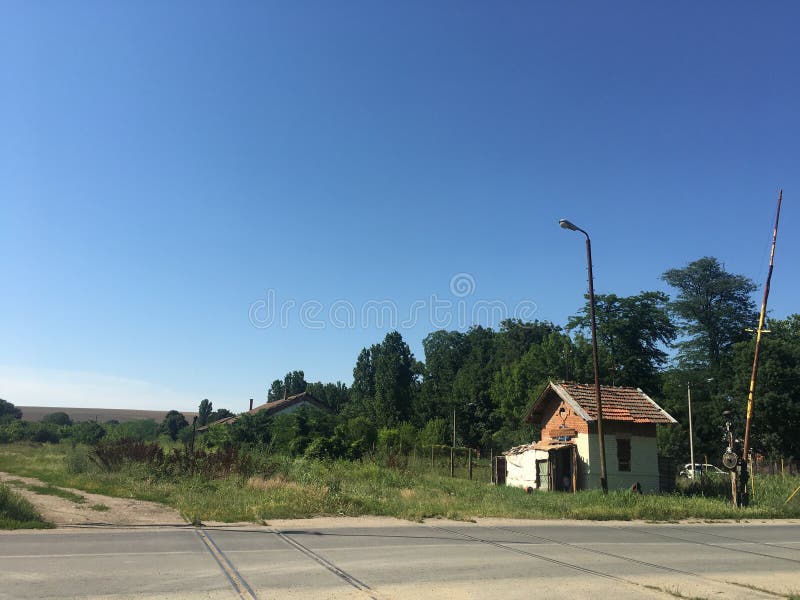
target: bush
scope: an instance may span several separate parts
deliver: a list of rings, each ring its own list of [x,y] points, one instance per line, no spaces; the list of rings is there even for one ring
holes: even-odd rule
[[[69,426],[73,424],[73,422],[67,413],[59,411],[45,415],[40,421],[41,423],[59,426]]]
[[[2,399],[0,399],[0,422],[4,422],[14,420],[20,420],[22,416],[22,411],[13,404]]]
[[[423,446],[433,446],[444,445],[448,443],[449,424],[447,420],[443,418],[434,418],[427,422],[424,428],[419,432],[418,439],[418,443]]]
[[[141,441],[157,441],[159,426],[154,419],[143,419],[124,422],[109,428],[108,435],[109,439],[129,439]]]
[[[80,447],[73,447],[66,451],[65,460],[65,467],[67,472],[71,474],[81,474],[86,472],[89,467],[89,459],[88,454],[84,448]]]
[[[40,425],[33,430],[30,440],[35,442],[44,443],[57,443],[60,441],[60,437],[55,429],[45,424],[37,424]]]
[[[172,441],[177,440],[179,432],[189,425],[184,415],[178,411],[174,410],[170,410],[166,415],[161,425],[160,432],[169,436]]]
[[[99,424],[93,421],[87,421],[73,425],[71,433],[72,439],[77,443],[81,443],[89,445],[96,445],[106,434],[106,430]]]
[[[118,470],[127,461],[157,464],[163,461],[163,451],[158,443],[148,443],[130,439],[118,439],[120,440],[99,441],[90,453],[89,458],[102,468],[109,471]]]
[[[21,421],[10,421],[0,426],[0,443],[10,443],[24,441],[31,441],[43,443],[57,443],[60,438],[58,430],[53,426],[40,423]]]
[[[206,431],[201,434],[200,440],[202,444],[210,448],[217,448],[231,446],[233,439],[231,433],[231,426],[227,424],[217,424],[215,425],[211,425]]]
[[[10,443],[22,441],[28,439],[28,423],[20,420],[6,422],[5,424],[0,425],[0,443]]]

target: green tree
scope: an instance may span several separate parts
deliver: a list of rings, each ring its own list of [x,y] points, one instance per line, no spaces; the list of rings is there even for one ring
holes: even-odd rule
[[[211,402],[207,399],[203,399],[199,404],[198,413],[198,420],[197,422],[198,426],[204,426],[210,422],[209,419],[213,412],[213,407]]]
[[[213,423],[219,420],[235,416],[235,414],[229,410],[224,408],[219,408],[214,411],[209,417],[208,423]]]
[[[267,401],[271,402],[302,393],[306,391],[308,385],[304,377],[304,372],[300,370],[290,372],[285,375],[283,380],[274,380],[269,388]]]
[[[411,409],[412,387],[414,383],[414,359],[408,346],[396,330],[387,334],[374,357],[374,396],[372,406],[372,413],[375,418],[376,425],[384,427],[396,425],[407,420],[410,416]]]
[[[275,379],[268,390],[267,398],[267,402],[271,402],[282,399],[284,397],[285,387],[284,382],[279,379]]]
[[[72,438],[75,442],[90,445],[96,445],[106,434],[106,430],[98,423],[94,421],[84,421],[76,424],[72,426],[71,433]]]
[[[417,439],[418,443],[423,446],[434,446],[447,444],[448,438],[448,434],[450,431],[450,425],[446,419],[440,417],[429,420],[418,434]]]
[[[165,416],[160,428],[161,433],[163,433],[169,436],[172,441],[177,440],[180,431],[189,425],[184,415],[178,411],[174,410],[170,410]]]
[[[350,399],[350,391],[346,385],[338,381],[335,383],[324,383],[320,382],[310,383],[306,389],[307,392],[325,404],[335,412],[338,413],[342,411],[348,403]]]
[[[771,457],[800,457],[800,315],[794,314],[783,320],[770,320],[769,326],[770,332],[762,338],[757,382],[755,391],[750,443],[755,452]],[[735,345],[734,350],[732,388],[731,392],[743,415],[748,391],[755,344],[753,339]]]
[[[46,414],[41,420],[42,423],[54,425],[59,426],[69,426],[73,423],[71,419],[67,413],[62,411],[57,411],[57,412]]]
[[[509,365],[518,360],[533,346],[541,344],[546,337],[552,333],[560,331],[561,328],[550,322],[543,321],[525,322],[518,319],[508,319],[501,322],[500,328],[495,337],[496,354],[495,358],[498,364]]]
[[[680,319],[681,331],[689,338],[678,343],[680,362],[687,367],[704,367],[719,368],[723,359],[734,343],[748,339],[748,334],[743,330],[755,322],[757,317],[751,294],[757,288],[749,278],[727,272],[715,257],[704,257],[689,264],[681,269],[670,269],[661,276],[663,280],[678,291],[678,295],[669,305],[671,312]]]
[[[447,418],[451,414],[454,403],[453,388],[458,371],[463,365],[469,350],[466,334],[456,331],[438,330],[425,337],[422,342],[425,355],[425,362],[422,369],[422,385],[414,400],[413,420],[420,426],[437,417]]]
[[[351,388],[351,398],[353,402],[351,406],[351,412],[366,414],[372,418],[371,411],[375,394],[375,381],[374,358],[379,352],[379,345],[372,345],[371,347],[362,349],[357,359],[353,372],[353,384]]]
[[[496,366],[495,355],[495,333],[492,329],[475,326],[467,333],[468,353],[456,377],[453,387],[453,394],[457,416],[457,432],[460,437],[460,443],[471,447],[491,445],[492,433],[500,427],[500,419],[491,395],[491,387]]]
[[[0,399],[0,422],[12,420],[18,420],[22,418],[22,411],[11,403],[5,400]]]
[[[656,393],[660,387],[659,371],[666,364],[668,356],[665,351],[676,338],[678,329],[672,322],[667,310],[668,296],[661,292],[650,291],[627,297],[621,297],[614,294],[596,295],[597,337],[611,361],[610,384],[639,387],[650,393]],[[586,336],[591,334],[590,306],[588,300],[580,313],[569,318],[568,329],[580,329]]]

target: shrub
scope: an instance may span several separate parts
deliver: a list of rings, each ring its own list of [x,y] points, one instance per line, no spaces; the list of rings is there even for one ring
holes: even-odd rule
[[[81,474],[87,472],[89,465],[89,459],[87,451],[81,447],[73,447],[68,449],[65,456],[65,467],[68,473],[73,474]]]
[[[212,425],[204,432],[202,434],[201,440],[203,444],[210,448],[216,448],[230,446],[233,440],[231,433],[231,426],[227,424],[215,424],[217,425]]]
[[[93,421],[87,421],[73,425],[71,433],[73,441],[89,445],[96,445],[106,434],[106,430],[99,424]]]
[[[172,441],[177,440],[179,432],[184,428],[188,427],[188,423],[184,415],[178,411],[174,410],[170,410],[166,415],[161,425],[160,432],[169,436]]]
[[[446,444],[448,440],[449,424],[447,420],[443,418],[434,418],[427,422],[424,428],[419,432],[418,439],[418,443],[423,446],[434,446]]]
[[[2,399],[0,399],[0,422],[11,420],[17,420],[21,419],[22,415],[22,411],[13,404]]]
[[[72,420],[66,412],[59,411],[45,415],[41,420],[41,423],[49,424],[59,426],[69,426],[73,424]]]
[[[112,439],[129,439],[141,441],[155,441],[158,437],[159,426],[154,419],[144,419],[140,420],[135,420],[122,423],[109,428],[108,437]]]
[[[43,424],[35,424],[39,426],[31,429],[33,429],[30,439],[32,441],[42,443],[59,443],[60,438],[57,432],[53,427]]]
[[[96,464],[105,470],[117,470],[127,461],[157,464],[163,462],[164,455],[159,443],[148,443],[130,439],[118,439],[120,440],[101,441],[93,448],[89,456]]]
[[[0,425],[0,443],[10,443],[28,440],[29,431],[28,423],[20,420],[16,420],[14,421],[9,421],[4,424]]]

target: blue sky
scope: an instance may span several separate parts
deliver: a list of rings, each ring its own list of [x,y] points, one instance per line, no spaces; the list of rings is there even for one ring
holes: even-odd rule
[[[422,338],[450,318],[448,329],[496,323],[498,316],[479,306],[561,323],[580,306],[586,285],[582,236],[559,229],[557,219],[566,217],[592,233],[597,291],[624,295],[664,287],[659,274],[708,254],[763,285],[778,188],[785,197],[769,308],[776,318],[798,311],[798,162],[800,69],[795,32],[800,10],[794,2],[726,3],[462,2],[4,3],[0,9],[0,322],[0,397],[18,404],[194,409],[202,398],[235,410],[245,409],[249,397],[264,400],[269,383],[291,369],[304,369],[308,380],[350,380],[359,349],[381,339],[394,322],[420,359]],[[377,323],[374,301],[389,312]]]

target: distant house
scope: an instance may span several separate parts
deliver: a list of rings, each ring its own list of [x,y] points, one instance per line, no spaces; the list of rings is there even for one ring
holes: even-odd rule
[[[298,410],[303,406],[318,409],[330,413],[334,412],[322,402],[307,392],[301,393],[254,407],[251,399],[249,411],[245,414],[253,414],[265,411],[267,415],[286,414],[290,414]],[[198,429],[198,431],[202,431],[206,429],[211,425],[224,424],[230,424],[236,421],[240,415],[238,415],[216,421]]]
[[[542,425],[541,439],[537,442],[513,448],[504,453],[505,463],[504,471],[498,465],[498,475],[505,475],[505,484],[535,490],[571,490],[600,488],[600,465],[595,394],[595,385],[566,382],[557,383],[551,382],[529,409],[524,421]],[[677,422],[640,389],[628,387],[601,386],[606,463],[609,489],[626,489],[638,482],[643,491],[659,491],[659,471],[656,438],[656,424],[669,425]]]

